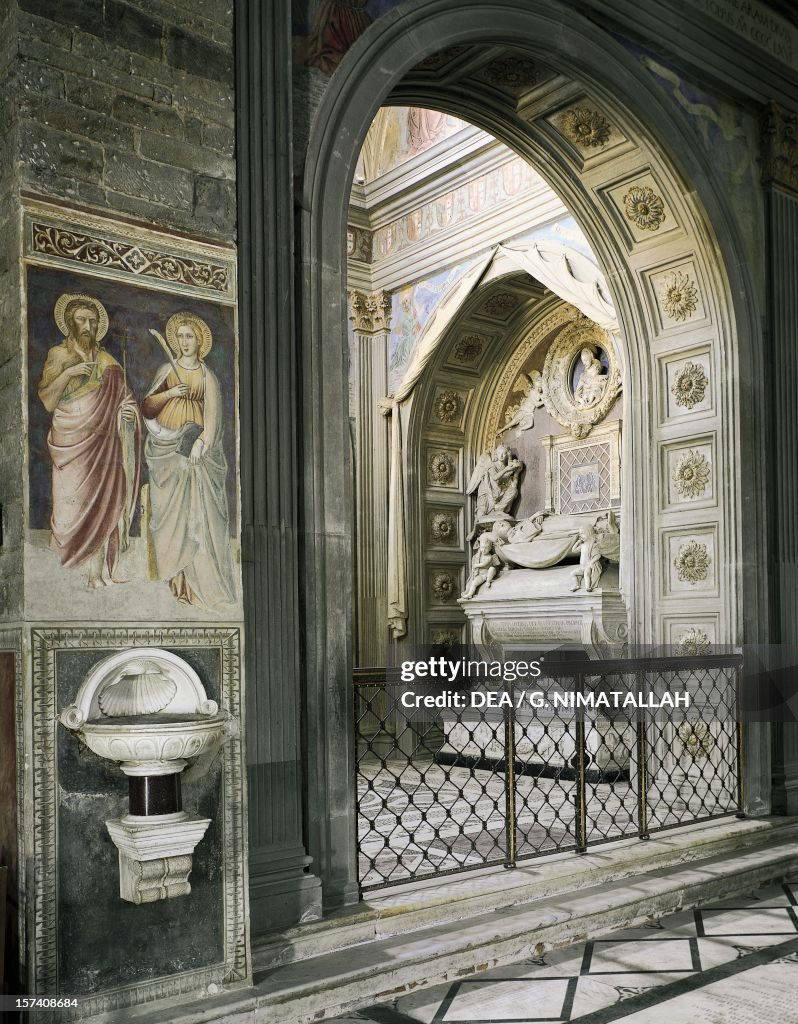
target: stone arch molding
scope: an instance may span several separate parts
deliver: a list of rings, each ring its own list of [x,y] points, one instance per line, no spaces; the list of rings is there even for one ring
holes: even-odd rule
[[[604,270],[623,339],[627,381],[623,463],[637,472],[623,481],[624,516],[637,522],[624,577],[632,641],[676,642],[693,627],[717,642],[740,642],[743,589],[737,585],[742,550],[761,548],[762,509],[757,504],[743,523],[740,514],[741,439],[752,462],[759,442],[751,395],[742,405],[736,382],[751,375],[757,319],[750,276],[735,255],[740,246],[736,225],[708,154],[701,153],[642,65],[599,26],[558,0],[529,5],[528,0],[410,0],[374,22],[349,51],[330,82],[315,117],[306,158],[301,221],[301,275],[305,461],[304,513],[306,588],[315,597],[306,605],[306,664],[322,730],[317,738],[331,780],[316,797],[318,821],[347,819],[341,794],[348,790],[351,645],[340,638],[351,636],[351,503],[347,488],[345,246],[347,202],[359,150],[375,112],[387,101],[443,108],[490,132],[533,163],[574,214]],[[511,48],[556,71],[560,95],[511,96],[492,89],[456,89],[403,80],[421,60],[447,48],[475,44]],[[570,111],[590,109],[610,124],[609,138],[585,151],[567,132]],[[680,489],[678,467],[691,451],[702,455],[710,467],[709,485],[696,497]],[[707,552],[707,573],[697,580],[684,571],[684,548],[697,544]],[[757,631],[756,581],[753,572],[745,577],[751,595],[744,608],[749,630]],[[317,829],[311,844],[323,864],[330,855],[330,837]]]

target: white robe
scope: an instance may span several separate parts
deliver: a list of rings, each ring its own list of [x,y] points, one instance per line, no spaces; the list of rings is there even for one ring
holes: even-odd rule
[[[226,485],[227,466],[222,443],[223,429],[220,391],[218,381],[212,371],[202,362],[204,385],[204,430],[205,450],[197,464],[191,464],[187,454],[182,454],[180,449],[186,450],[185,434],[197,429],[188,423],[177,429],[164,428],[157,420],[145,420],[147,431],[145,454],[149,475],[151,514],[150,529],[159,579],[170,579],[183,572],[186,582],[199,602],[208,608],[237,602],[234,570],[231,556]],[[156,378],[149,393],[156,391],[166,375],[162,369]]]

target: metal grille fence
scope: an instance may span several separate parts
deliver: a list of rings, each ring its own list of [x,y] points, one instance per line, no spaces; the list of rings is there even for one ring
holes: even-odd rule
[[[525,859],[567,850],[583,852],[591,845],[631,836],[646,838],[651,832],[742,812],[741,731],[737,714],[742,657],[735,654],[700,657],[550,664],[533,685],[550,707],[526,707],[520,684],[473,685],[462,693],[501,691],[509,696],[509,707],[476,711],[472,707],[416,710],[403,706],[402,696],[411,688],[384,669],[355,669],[355,721],[359,878],[363,891],[457,871],[504,864],[510,867]],[[597,710],[588,702],[609,693],[641,695],[652,709]],[[690,709],[657,708],[665,696],[689,692]],[[574,707],[552,706],[552,693],[573,696]]]

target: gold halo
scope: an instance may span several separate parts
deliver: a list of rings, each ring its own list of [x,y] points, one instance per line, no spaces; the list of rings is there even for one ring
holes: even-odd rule
[[[182,311],[171,316],[167,322],[165,330],[166,337],[174,355],[178,358],[181,354],[177,336],[177,330],[181,324],[187,323],[192,326],[199,340],[198,358],[203,361],[212,347],[212,335],[209,327],[200,317],[190,311]]]
[[[98,343],[106,334],[109,326],[109,320],[107,312],[102,303],[96,298],[82,294],[75,294],[65,293],[60,296],[54,305],[54,319],[65,339],[69,336],[70,330],[66,323],[64,316],[66,306],[75,299],[96,306],[99,316],[97,331],[97,339]]]

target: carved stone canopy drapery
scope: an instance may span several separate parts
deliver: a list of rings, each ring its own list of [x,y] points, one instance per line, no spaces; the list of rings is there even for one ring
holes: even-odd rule
[[[350,320],[352,320],[355,330],[361,333],[377,333],[390,330],[391,310],[391,300],[388,292],[381,290],[370,294],[353,289],[349,291]]]
[[[579,317],[559,334],[547,355],[543,372],[543,399],[548,411],[556,420],[569,429],[574,438],[586,437],[592,428],[608,414],[621,390],[621,372],[610,334],[585,317]]]

